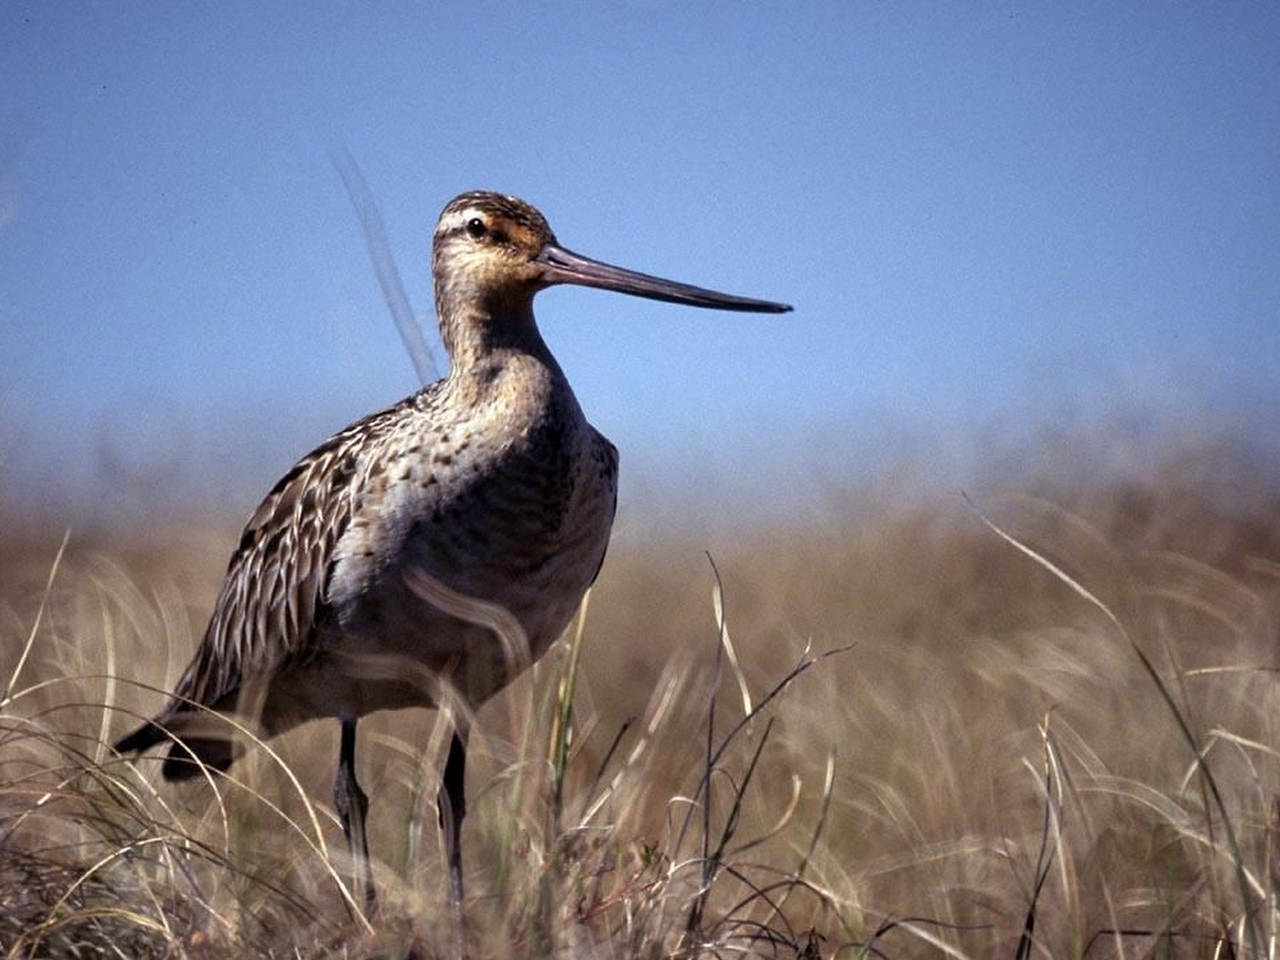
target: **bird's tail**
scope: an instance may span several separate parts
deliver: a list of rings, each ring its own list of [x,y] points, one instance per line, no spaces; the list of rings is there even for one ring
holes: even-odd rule
[[[202,775],[205,767],[220,771],[226,770],[242,751],[230,739],[203,735],[182,737],[153,720],[145,723],[113,744],[113,749],[121,754],[140,753],[158,744],[170,744],[168,754],[162,766],[162,776],[169,781],[190,779]]]

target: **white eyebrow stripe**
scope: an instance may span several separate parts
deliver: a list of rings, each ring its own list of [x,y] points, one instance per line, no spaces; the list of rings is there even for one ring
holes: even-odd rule
[[[473,218],[479,218],[488,223],[488,218],[484,211],[474,207],[469,207],[452,212],[441,218],[437,227],[436,234],[441,235],[461,229],[466,222]]]

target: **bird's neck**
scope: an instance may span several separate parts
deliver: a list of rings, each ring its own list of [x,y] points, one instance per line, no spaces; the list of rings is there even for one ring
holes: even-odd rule
[[[455,388],[470,393],[488,393],[493,389],[506,390],[517,386],[512,381],[526,380],[540,382],[540,388],[559,393],[555,386],[567,388],[562,371],[541,336],[534,319],[531,302],[466,303],[441,310],[441,335],[451,360],[449,377]]]
[[[537,329],[530,299],[487,302],[479,299],[450,304],[438,304],[442,339],[451,359],[452,369],[464,371],[484,366],[497,354],[525,354],[543,361],[554,367],[555,361]]]

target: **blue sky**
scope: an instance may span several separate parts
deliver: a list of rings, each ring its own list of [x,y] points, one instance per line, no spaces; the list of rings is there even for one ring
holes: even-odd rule
[[[539,295],[539,322],[593,422],[623,449],[624,499],[804,498],[914,451],[957,487],[994,432],[1032,437],[1042,424],[1126,416],[1172,429],[1273,426],[1280,378],[1280,6],[1261,4],[769,4],[668,2],[468,4],[7,3],[0,12],[0,481],[11,498],[38,492],[73,512],[110,515],[128,495],[244,512],[296,458],[343,425],[414,390],[416,378],[374,281],[356,219],[330,156],[349,148],[378,201],[414,307],[428,317],[430,232],[441,206],[462,189],[495,188],[533,201],[569,248],[649,272],[797,306],[786,318],[711,313],[568,287]]]

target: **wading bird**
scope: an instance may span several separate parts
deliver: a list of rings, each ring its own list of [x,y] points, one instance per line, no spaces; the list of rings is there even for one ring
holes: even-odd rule
[[[356,422],[303,458],[279,481],[252,515],[233,554],[203,640],[163,711],[114,744],[122,754],[168,744],[162,775],[176,781],[227,768],[245,747],[221,713],[238,714],[269,737],[315,717],[335,717],[342,723],[334,803],[356,863],[356,890],[370,910],[376,904],[365,834],[367,800],[354,775],[358,718],[376,710],[440,704],[442,687],[476,707],[508,682],[515,667],[541,655],[563,632],[603,562],[615,510],[618,460],[616,448],[587,422],[561,368],[539,334],[531,306],[536,292],[555,284],[578,284],[691,306],[776,314],[792,308],[664,280],[586,258],[560,246],[542,214],[520,199],[487,192],[469,192],[446,205],[434,233],[433,262],[435,297],[442,339],[452,363],[447,376],[394,406]],[[457,714],[437,798],[455,912],[460,911],[463,891],[459,834],[463,817],[467,724]],[[528,649],[513,657],[512,634]]]

